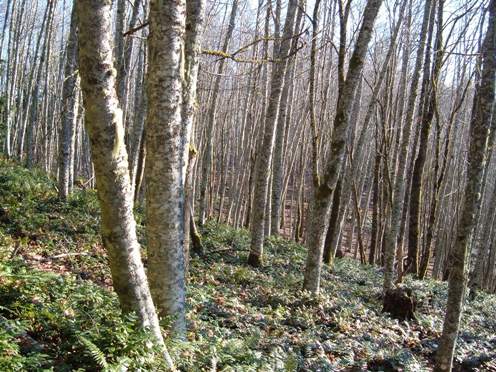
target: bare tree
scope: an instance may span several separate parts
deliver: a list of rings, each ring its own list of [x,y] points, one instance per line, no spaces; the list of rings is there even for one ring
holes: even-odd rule
[[[329,154],[324,168],[325,172],[315,192],[310,210],[308,230],[308,252],[305,272],[304,289],[316,293],[320,291],[320,280],[324,245],[326,230],[328,226],[331,207],[332,195],[335,190],[345,149],[349,123],[349,117],[353,101],[354,94],[360,78],[368,45],[372,35],[373,26],[381,5],[382,0],[368,0],[364,10],[362,23],[353,53],[350,59],[348,71],[343,87],[340,89],[333,129],[333,136]]]
[[[436,356],[436,362],[435,371],[451,371],[455,346],[460,324],[468,275],[467,255],[471,240],[477,211],[480,207],[480,194],[486,158],[486,144],[490,128],[492,108],[495,100],[496,74],[496,0],[491,0],[488,9],[489,14],[487,31],[481,49],[481,74],[476,86],[470,123],[470,141],[468,147],[468,154],[467,181],[465,187],[465,200],[462,207],[460,221],[451,257],[451,267],[449,279],[448,299],[442,334]]]
[[[264,235],[266,212],[266,207],[270,176],[272,158],[273,154],[276,125],[277,121],[282,90],[287,69],[287,57],[290,49],[292,35],[293,37],[297,4],[296,0],[289,0],[288,7],[282,37],[279,49],[276,55],[277,62],[274,67],[265,118],[263,137],[261,144],[259,153],[256,159],[255,172],[255,186],[254,197],[251,221],[251,230],[252,236],[248,263],[253,266],[260,266],[262,262]]]
[[[158,341],[164,348],[167,362],[173,370],[173,363],[166,350],[141,259],[139,246],[136,235],[136,226],[133,214],[133,200],[130,194],[130,184],[127,157],[124,142],[124,130],[122,120],[122,113],[119,107],[115,87],[115,69],[113,68],[111,26],[111,1],[91,0],[80,0],[77,4],[79,35],[79,63],[85,108],[85,124],[90,137],[99,199],[101,210],[101,227],[102,239],[109,256],[114,289],[118,294],[121,306],[124,311],[136,311],[144,327],[149,327]]]
[[[410,93],[407,105],[407,111],[401,134],[401,141],[398,153],[395,176],[393,180],[394,184],[392,193],[391,222],[390,226],[387,230],[385,238],[385,258],[384,281],[384,290],[386,291],[392,288],[394,277],[394,270],[395,254],[398,231],[400,226],[405,187],[405,171],[408,159],[408,150],[410,146],[412,122],[416,104],[418,84],[420,77],[420,72],[425,48],[425,44],[432,5],[432,0],[425,0],[423,19],[419,38],[420,40],[417,52],[415,65],[409,91]]]
[[[77,17],[76,6],[73,5],[70,28],[66,51],[66,59],[64,73],[65,77],[63,86],[62,109],[62,125],[60,137],[59,176],[59,197],[64,200],[70,193],[72,188],[74,161],[75,129],[77,122],[79,87],[79,75],[77,71]]]
[[[211,182],[210,177],[211,168],[213,160],[213,144],[214,134],[213,132],[216,127],[217,104],[219,96],[220,85],[226,62],[225,58],[222,58],[219,62],[217,69],[213,87],[212,95],[208,112],[207,135],[207,139],[202,166],[202,171],[200,185],[200,208],[199,212],[200,216],[200,224],[204,224],[207,217],[207,187],[209,182]],[[233,0],[228,27],[222,47],[222,53],[227,53],[234,29],[238,5],[238,0]]]
[[[195,103],[197,96],[197,84],[198,78],[199,60],[201,49],[201,38],[204,22],[205,0],[189,0],[187,4],[185,43],[185,74],[183,82],[182,120],[183,132],[182,136],[183,144],[183,174],[185,194],[184,215],[184,251],[186,263],[186,273],[188,268],[189,253],[191,242],[193,243],[193,247],[196,251],[201,250],[201,242],[195,224],[193,206],[193,189],[192,185],[193,169],[197,150],[194,146],[192,135],[196,109],[195,108]]]

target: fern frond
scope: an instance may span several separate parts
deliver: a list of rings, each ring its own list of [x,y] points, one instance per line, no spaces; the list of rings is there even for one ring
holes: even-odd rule
[[[108,369],[109,365],[107,361],[104,353],[91,341],[85,337],[81,335],[78,335],[78,338],[81,343],[87,348],[87,351],[98,364],[98,365],[104,369]]]

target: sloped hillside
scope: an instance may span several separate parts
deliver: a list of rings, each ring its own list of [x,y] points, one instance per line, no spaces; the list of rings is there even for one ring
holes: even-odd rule
[[[414,289],[419,301],[416,321],[400,322],[381,312],[382,271],[374,267],[362,266],[350,259],[338,260],[333,272],[324,269],[322,294],[316,299],[300,291],[305,254],[303,246],[271,237],[267,242],[267,261],[263,269],[252,269],[244,264],[249,242],[248,232],[210,223],[203,231],[206,255],[192,258],[188,283],[188,307],[189,329],[187,342],[169,344],[177,365],[184,371],[429,371],[440,332],[446,297],[446,284],[407,278],[405,284]],[[116,297],[111,291],[111,284],[105,254],[98,236],[98,205],[94,191],[78,190],[66,204],[58,201],[55,184],[42,173],[29,171],[5,160],[0,160],[0,351],[0,371],[11,371],[52,369],[56,371],[85,370],[121,370],[125,365],[131,370],[163,370],[164,366],[145,332],[139,331],[134,316],[121,317]],[[496,371],[496,296],[479,294],[467,303],[456,356],[456,369],[463,371]],[[136,210],[140,233],[143,239],[142,213]]]

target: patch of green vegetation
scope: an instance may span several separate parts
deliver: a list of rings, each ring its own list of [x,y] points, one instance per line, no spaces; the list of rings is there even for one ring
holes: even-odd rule
[[[60,272],[72,271],[102,282],[108,275],[108,266],[99,234],[99,208],[95,191],[76,189],[67,202],[63,202],[58,198],[56,183],[38,168],[29,170],[13,162],[0,158],[0,243],[4,248],[1,253],[2,257],[21,258],[33,265]]]
[[[87,281],[81,280],[70,274],[61,275],[32,269],[19,260],[13,260],[5,264],[0,264],[0,301],[2,305],[0,312],[2,322],[11,324],[0,333],[0,370],[8,371],[53,369],[57,371],[88,370],[118,370],[118,366],[126,366],[132,370],[143,368],[147,370],[164,369],[157,348],[149,341],[153,338],[146,332],[139,330],[135,316],[121,314],[116,296],[107,290]]]
[[[322,292],[317,298],[301,290],[306,253],[304,246],[276,237],[266,239],[264,267],[255,269],[246,265],[250,239],[249,232],[209,221],[201,230],[206,255],[192,257],[188,279],[188,333],[186,342],[169,342],[170,352],[181,371],[259,371],[318,371],[383,370],[426,371],[432,369],[432,360],[441,330],[446,300],[446,284],[430,280],[420,281],[408,276],[404,283],[414,290],[420,302],[416,321],[399,322],[382,313],[382,272],[380,268],[360,265],[351,259],[338,259],[332,272],[325,267],[322,274]],[[0,370],[11,371],[52,369],[56,371],[73,370],[115,370],[126,364],[130,370],[160,370],[164,367],[146,332],[140,331],[135,318],[120,313],[116,296],[109,290],[111,283],[106,257],[98,235],[98,205],[95,192],[79,190],[65,203],[58,200],[55,184],[40,171],[29,171],[12,163],[0,159],[0,275],[0,321],[4,323],[0,335]],[[496,347],[496,295],[479,294],[474,300],[467,300],[456,356],[458,362],[494,355]],[[43,348],[26,348],[23,332]],[[136,210],[140,235],[144,233],[143,210]],[[61,258],[55,258],[61,254],[70,254]]]
[[[204,238],[203,243],[206,250],[215,251],[219,250],[220,251],[230,250],[239,251],[247,251],[249,247],[250,239],[248,231],[244,229],[234,229],[227,225],[218,223],[210,220],[202,229],[201,233]]]
[[[67,203],[59,200],[55,183],[40,170],[35,169],[29,170],[0,158],[0,204],[2,208],[0,223],[5,231],[16,237],[24,237],[45,242],[51,238],[60,240],[64,238],[74,242],[79,238],[84,240],[93,239],[98,233],[98,222],[99,210],[95,192],[76,189]]]

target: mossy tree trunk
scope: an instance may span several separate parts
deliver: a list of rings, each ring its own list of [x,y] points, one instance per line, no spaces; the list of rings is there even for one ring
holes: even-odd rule
[[[194,219],[193,186],[193,169],[196,159],[197,151],[192,141],[192,135],[195,116],[195,104],[196,98],[199,63],[199,55],[201,51],[200,39],[202,32],[204,20],[205,0],[188,0],[187,5],[185,39],[185,74],[183,82],[182,122],[183,138],[183,156],[185,160],[183,166],[183,175],[185,182],[184,229],[184,236],[185,268],[187,273],[189,258],[190,246],[193,242],[193,251],[198,252],[202,251],[201,238],[196,228]]]
[[[186,160],[184,147],[188,145],[181,117],[184,71],[184,46],[186,5],[184,0],[176,1],[152,0],[150,4],[148,48],[149,63],[146,82],[148,103],[148,111],[146,121],[146,161],[145,166],[146,188],[146,225],[149,265],[148,275],[152,295],[160,316],[169,317],[172,322],[171,329],[175,336],[183,337],[186,331],[185,316],[185,283],[184,236],[184,198],[185,168]]]
[[[135,311],[139,316],[143,326],[150,328],[159,342],[163,345],[163,339],[141,259],[136,233],[136,225],[133,214],[133,199],[131,193],[127,155],[124,143],[124,131],[121,111],[119,107],[115,86],[116,72],[113,63],[112,45],[111,0],[78,0],[79,54],[81,81],[85,107],[85,123],[90,139],[99,201],[101,209],[101,231],[103,243],[108,253],[113,284],[124,312]],[[173,368],[172,360],[165,350],[165,356],[170,367]]]
[[[463,304],[468,275],[467,257],[476,220],[476,215],[481,203],[480,193],[485,165],[486,146],[491,120],[491,113],[495,98],[496,64],[496,0],[491,0],[489,7],[488,27],[484,41],[481,47],[481,71],[479,80],[476,85],[469,131],[467,181],[465,188],[465,196],[454,247],[451,253],[451,269],[448,281],[449,288],[446,313],[443,327],[443,331],[436,356],[435,372],[451,371],[455,346],[463,310]]]

